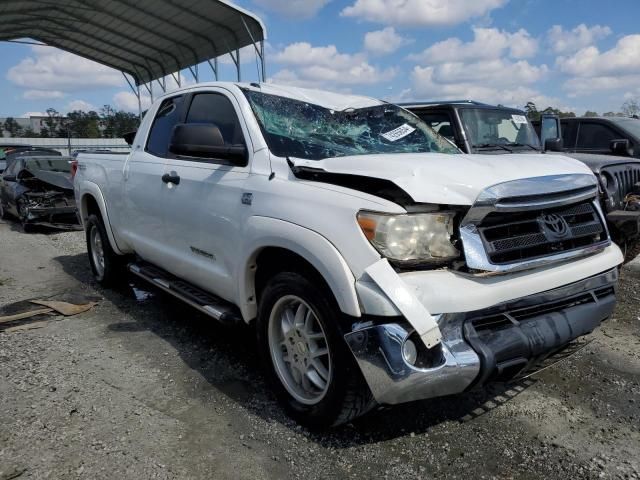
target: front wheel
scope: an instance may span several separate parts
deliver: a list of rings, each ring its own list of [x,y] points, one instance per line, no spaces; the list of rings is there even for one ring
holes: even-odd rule
[[[624,247],[624,264],[628,263],[635,259],[640,253],[640,241],[633,242],[625,242]]]
[[[271,382],[279,399],[291,416],[304,425],[314,428],[339,425],[365,413],[375,405],[370,392],[337,326],[338,318],[341,314],[331,294],[298,273],[284,272],[276,275],[268,283],[261,297],[258,319],[258,341]]]
[[[123,258],[116,254],[111,247],[102,219],[98,216],[92,213],[89,217],[86,223],[86,238],[88,255],[91,267],[94,277],[98,283],[104,286],[113,286],[121,277],[124,270],[124,263]]]

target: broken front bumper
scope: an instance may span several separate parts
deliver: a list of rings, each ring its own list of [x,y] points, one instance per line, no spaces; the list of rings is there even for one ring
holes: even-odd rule
[[[414,332],[408,322],[401,317],[395,317],[395,321],[387,323],[379,318],[357,322],[345,337],[376,400],[381,404],[392,404],[458,393],[492,381],[503,381],[534,372],[540,363],[565,347],[575,339],[592,331],[613,312],[618,271],[614,269],[563,287],[499,304],[483,310],[460,313],[449,313],[436,316],[443,340],[435,349],[441,349],[436,355],[430,352],[432,363],[419,368],[408,363],[403,356],[403,346]]]
[[[63,229],[81,229],[77,213],[77,207],[73,206],[65,206],[63,207],[27,207],[23,219],[24,223]]]

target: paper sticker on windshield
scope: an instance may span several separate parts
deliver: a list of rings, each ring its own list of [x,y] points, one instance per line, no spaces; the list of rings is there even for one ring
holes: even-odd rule
[[[380,135],[389,141],[394,142],[398,140],[407,136],[415,131],[416,129],[407,124],[404,124],[399,127],[386,133],[383,133]]]
[[[514,123],[519,124],[526,124],[527,122],[527,120],[525,116],[521,115],[512,115],[512,119]]]

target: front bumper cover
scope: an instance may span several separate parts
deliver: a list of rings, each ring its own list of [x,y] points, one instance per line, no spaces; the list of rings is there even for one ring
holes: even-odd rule
[[[426,368],[417,368],[405,362],[402,353],[403,344],[414,331],[408,322],[399,317],[389,324],[380,318],[355,324],[345,338],[377,402],[381,404],[395,404],[458,393],[492,381],[502,381],[534,372],[537,365],[549,356],[561,350],[577,338],[590,332],[613,313],[618,272],[615,268],[608,271],[572,284],[477,311],[445,314],[436,316],[442,335],[442,343],[434,348],[441,348],[442,354],[437,364]]]

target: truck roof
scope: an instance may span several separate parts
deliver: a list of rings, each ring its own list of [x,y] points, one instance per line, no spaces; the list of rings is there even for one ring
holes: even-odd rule
[[[267,83],[225,82],[203,82],[179,89],[173,91],[160,98],[170,95],[174,95],[178,92],[185,91],[189,91],[195,88],[208,87],[235,87],[293,99],[316,105],[333,110],[340,111],[351,108],[357,109],[381,105],[385,104],[385,102],[369,97],[331,92],[322,90],[297,87]]]

